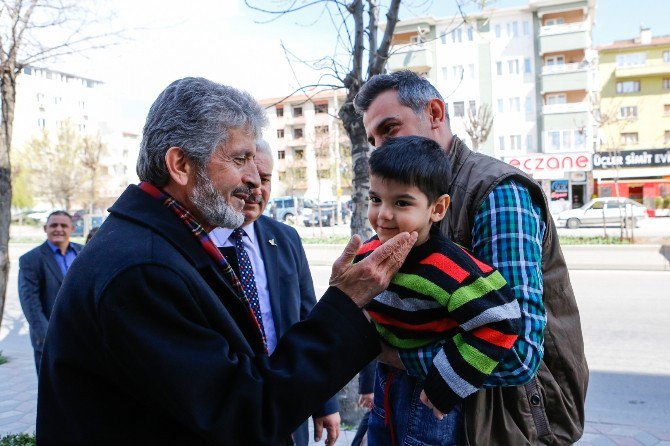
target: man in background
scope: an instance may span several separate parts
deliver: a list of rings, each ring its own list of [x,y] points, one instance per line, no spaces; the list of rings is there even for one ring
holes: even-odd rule
[[[244,224],[236,229],[217,227],[209,234],[213,242],[222,252],[244,282],[249,276],[249,285],[245,288],[258,302],[269,355],[274,351],[277,341],[288,328],[306,317],[316,303],[313,282],[301,240],[296,230],[285,224],[263,215],[270,196],[273,161],[269,145],[265,140],[257,140],[255,161],[260,179],[260,195],[251,195],[244,207]],[[339,436],[340,420],[338,401],[333,397],[313,414],[315,441],[321,441],[323,427],[327,430],[328,444],[332,444]],[[306,420],[292,435],[296,446],[307,446],[309,441],[308,425]]]
[[[74,229],[72,218],[66,211],[58,210],[50,214],[44,227],[47,239],[44,243],[20,257],[19,262],[19,297],[22,308],[30,328],[31,341],[34,351],[36,369],[39,376],[40,361],[49,320],[54,303],[64,277],[75,258],[81,249],[81,245],[70,242],[70,237]]]

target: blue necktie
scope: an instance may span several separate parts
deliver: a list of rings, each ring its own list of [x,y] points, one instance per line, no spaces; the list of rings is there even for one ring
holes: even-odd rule
[[[241,228],[237,228],[232,233],[230,238],[233,242],[238,260],[240,273],[240,281],[242,285],[245,296],[257,320],[264,338],[265,336],[257,288],[255,283],[254,274],[251,262],[242,240],[244,233]]]

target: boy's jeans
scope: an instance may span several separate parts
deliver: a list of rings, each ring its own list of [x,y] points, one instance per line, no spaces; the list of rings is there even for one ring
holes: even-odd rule
[[[368,446],[388,446],[393,445],[390,425],[385,425],[385,408],[384,401],[386,382],[390,378],[388,401],[391,409],[392,421],[395,437],[395,446],[455,446],[460,444],[463,420],[460,404],[455,407],[441,420],[436,419],[432,411],[420,401],[419,397],[423,388],[422,381],[408,375],[404,371],[379,363],[375,377],[374,404],[370,414],[368,428]]]

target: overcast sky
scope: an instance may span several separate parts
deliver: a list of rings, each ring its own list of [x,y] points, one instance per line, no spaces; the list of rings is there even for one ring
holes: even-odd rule
[[[279,96],[290,92],[300,84],[316,81],[315,74],[303,66],[290,67],[280,47],[282,40],[290,50],[307,59],[313,59],[332,54],[335,48],[335,34],[327,16],[315,7],[306,13],[283,17],[271,23],[261,24],[255,22],[270,16],[249,10],[241,0],[192,0],[188,1],[156,0],[109,0],[109,4],[116,12],[115,25],[129,30],[127,43],[91,53],[87,58],[80,57],[56,62],[54,66],[61,70],[104,81],[113,98],[127,130],[139,130],[149,106],[161,90],[173,80],[186,76],[201,76],[247,90],[258,98]],[[641,24],[652,27],[653,35],[670,34],[668,20],[670,0],[600,0],[597,4],[594,43],[600,44],[636,36]],[[454,14],[454,0],[414,0],[414,8],[402,10],[401,19],[424,15],[444,16]],[[504,7],[528,4],[525,0],[499,0],[493,6]],[[251,0],[258,4],[270,4],[269,0]]]

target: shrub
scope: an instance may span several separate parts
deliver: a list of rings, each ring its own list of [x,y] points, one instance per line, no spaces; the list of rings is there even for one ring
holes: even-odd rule
[[[0,438],[0,446],[35,446],[36,442],[34,434],[20,433],[22,434],[11,434]]]
[[[8,362],[8,358],[2,355],[2,351],[0,351],[0,365],[4,364]]]
[[[663,208],[667,209],[670,208],[670,195],[668,195],[663,198]]]
[[[663,198],[659,196],[654,198],[654,208],[657,209],[661,209],[663,206]]]

